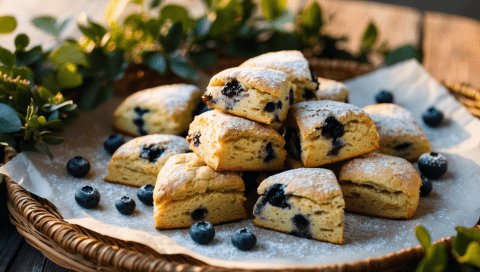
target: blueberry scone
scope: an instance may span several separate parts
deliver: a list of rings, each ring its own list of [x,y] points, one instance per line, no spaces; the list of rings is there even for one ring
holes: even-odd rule
[[[233,221],[246,218],[246,214],[243,204],[245,200],[243,192],[244,190],[244,183],[238,172],[217,172],[205,165],[201,158],[192,153],[171,156],[162,169],[159,174],[155,186],[153,198],[154,198],[154,220],[156,229],[166,229],[190,227],[194,222],[201,220],[216,224]]]
[[[285,132],[286,148],[290,155],[300,160],[305,167],[315,167],[346,159],[370,152],[378,148],[379,136],[372,121],[368,115],[359,108],[353,105],[329,100],[324,100],[320,101],[308,101],[299,103],[292,106],[287,119]]]
[[[217,74],[210,80],[206,93],[202,97],[204,102],[209,106],[235,115],[240,116],[266,124],[282,122],[286,118],[289,107],[289,89],[295,88],[290,81],[290,76],[284,72],[269,69],[246,67],[226,69]]]
[[[280,170],[283,168],[286,152],[284,148],[285,142],[284,138],[276,131],[267,125],[256,122],[216,110],[212,110],[195,117],[194,121],[190,125],[187,140],[190,144],[190,148],[205,161],[207,165],[217,171],[250,171],[273,170]]]
[[[114,113],[113,127],[116,131],[133,136],[137,136],[151,134],[171,134],[180,135],[188,130],[189,123],[193,120],[193,116],[201,100],[202,93],[198,87],[192,85],[182,84],[175,84],[173,85],[166,85],[140,91],[135,93],[130,96],[118,106]]]
[[[428,139],[410,112],[399,105],[387,103],[371,105],[362,108],[368,114],[369,114],[375,125],[377,131],[380,137],[380,148],[378,152],[389,155],[400,157],[412,161],[417,160],[422,154],[430,152],[431,148]]]
[[[329,79],[322,78],[318,78],[319,87],[316,91],[316,96],[318,100],[330,100],[342,102],[347,103],[349,102],[349,91],[345,85],[341,82]]]
[[[378,217],[396,219],[410,219],[416,211],[418,205],[421,182],[421,177],[415,169],[407,160],[397,157],[390,156],[377,153],[369,153],[348,161],[342,165],[339,176],[339,182],[344,196],[345,204],[345,210],[348,211]]]
[[[296,88],[289,90],[289,103],[292,105],[299,102],[311,100],[316,100],[315,90],[317,90],[318,86],[317,78],[313,70],[311,69],[307,60],[301,52],[296,50],[291,50],[287,51],[270,52],[250,59],[239,66],[244,67],[258,67],[277,70],[290,74],[292,77],[292,82]]]
[[[291,170],[269,177],[261,183],[257,193],[261,195],[254,208],[254,225],[261,227],[280,231],[302,237],[338,244],[343,244],[343,230],[344,226],[343,221],[345,203],[343,199],[342,192],[335,176],[332,171],[326,169],[314,168],[309,169],[305,168]]]
[[[108,174],[105,178],[105,181],[124,184],[139,187],[148,184],[154,185],[158,174],[169,157],[176,154],[191,152],[185,138],[176,135],[154,134],[135,138],[120,146],[113,155],[108,166]]]

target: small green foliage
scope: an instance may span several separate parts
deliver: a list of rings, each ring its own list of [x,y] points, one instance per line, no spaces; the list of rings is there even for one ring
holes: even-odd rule
[[[264,15],[267,20],[273,20],[275,19],[283,13],[286,9],[286,0],[262,0],[261,3],[262,10]]]
[[[148,51],[143,53],[142,58],[144,62],[145,65],[151,69],[158,72],[158,73],[163,74],[166,72],[167,68],[167,63],[165,58],[161,53],[155,52],[148,52]]]
[[[421,62],[422,58],[422,56],[421,52],[417,48],[412,45],[406,45],[402,46],[386,54],[385,63],[387,66],[396,64],[397,63],[410,59],[414,58]]]
[[[14,42],[15,44],[16,50],[25,50],[29,43],[29,39],[27,35],[23,33],[17,35]]]
[[[208,70],[208,69],[212,69],[216,66],[218,61],[215,55],[212,51],[206,50],[199,52],[191,52],[189,53],[189,57],[195,65],[199,66],[200,68]]]
[[[183,37],[182,28],[182,23],[180,22],[175,22],[171,27],[168,32],[168,33],[165,38],[163,43],[166,53],[171,53],[175,51],[177,49],[181,42]]]
[[[159,19],[162,24],[167,20],[171,21],[172,23],[181,22],[182,24],[183,30],[185,33],[189,30],[193,28],[195,25],[195,20],[194,20],[190,17],[188,12],[184,7],[177,5],[170,4],[165,6],[161,9]]]
[[[57,78],[60,88],[64,89],[67,88],[73,88],[82,85],[83,81],[83,76],[78,72],[78,68],[75,64],[68,62],[59,67]]]
[[[415,230],[416,236],[423,248],[426,249],[431,245],[431,239],[430,235],[426,229],[423,226],[419,225],[415,227]]]
[[[184,58],[176,56],[170,56],[169,60],[168,58],[169,65],[173,73],[178,76],[184,78],[192,80],[196,80],[198,77],[198,75],[196,71]]]
[[[71,21],[73,19],[69,18],[64,21],[60,23],[58,23],[56,19],[50,16],[42,16],[33,19],[32,22],[36,27],[58,38],[62,35],[62,32],[65,28]]]
[[[376,26],[371,22],[370,22],[365,31],[363,35],[362,42],[360,46],[360,51],[363,52],[370,50],[374,47],[373,46],[377,40],[378,35],[378,31]]]
[[[9,133],[19,131],[21,128],[21,121],[20,119],[13,108],[5,104],[0,103],[0,132],[3,133]]]
[[[13,66],[15,61],[15,58],[13,54],[8,50],[2,47],[0,47],[0,62],[5,65],[8,66]]]
[[[51,60],[55,65],[61,66],[65,64],[70,63],[77,65],[89,66],[85,53],[76,45],[70,42],[66,42],[54,50],[51,55]]]
[[[0,16],[0,34],[7,34],[12,32],[16,29],[17,23],[16,19],[12,16]]]
[[[161,4],[161,0],[152,0],[150,6],[151,9],[153,9],[157,7]]]
[[[302,18],[302,26],[309,34],[314,35],[319,33],[321,26],[322,28],[323,22],[322,11],[320,6],[317,1],[313,1],[310,6],[305,9],[302,13],[301,20]]]

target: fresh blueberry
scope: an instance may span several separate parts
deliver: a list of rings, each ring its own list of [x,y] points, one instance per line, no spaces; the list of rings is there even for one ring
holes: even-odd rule
[[[137,192],[137,195],[141,202],[145,203],[144,204],[152,206],[153,204],[153,196],[154,186],[148,184],[139,188]]]
[[[206,105],[202,106],[204,107],[201,107],[195,115],[199,115],[204,113],[205,112],[212,110],[213,110],[213,108]]]
[[[104,147],[107,151],[108,153],[112,155],[119,147],[125,143],[123,137],[117,134],[113,134],[109,136],[108,136],[104,142]]]
[[[424,176],[422,174],[421,177],[422,184],[420,188],[420,196],[426,196],[432,191],[433,187],[433,185],[431,181]]]
[[[131,214],[135,209],[136,205],[133,199],[132,199],[127,196],[123,196],[123,197],[116,201],[115,205],[118,211],[123,214],[126,215]]]
[[[375,95],[375,99],[376,103],[393,103],[393,98],[394,98],[392,93],[388,91],[382,90]]]
[[[418,161],[418,166],[420,171],[426,178],[433,179],[437,179],[446,173],[447,169],[447,161],[445,156],[439,153],[434,152],[426,153],[421,155]]]
[[[76,156],[68,161],[67,166],[66,165],[67,170],[72,176],[77,177],[79,178],[84,176],[89,172],[90,168],[90,163],[84,158],[80,156]]]
[[[204,221],[199,221],[192,225],[190,229],[190,235],[193,241],[194,240],[196,243],[201,244],[207,244],[212,241],[215,235],[215,230],[212,224],[208,222]]]
[[[438,109],[434,107],[430,107],[422,114],[422,118],[425,123],[426,124],[431,127],[438,127],[443,120],[444,117],[442,112],[438,110]]]
[[[100,200],[100,195],[98,191],[94,188],[90,186],[84,186],[76,190],[75,195],[75,199],[78,204],[82,207],[87,209],[91,209],[96,207],[99,204]]]
[[[257,240],[254,234],[251,233],[246,227],[235,232],[231,239],[232,244],[237,248],[243,251],[249,250],[253,248],[255,245]]]

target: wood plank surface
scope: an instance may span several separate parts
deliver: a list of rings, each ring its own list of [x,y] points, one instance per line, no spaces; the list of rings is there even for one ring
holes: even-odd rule
[[[435,78],[439,80],[450,80],[468,83],[480,89],[480,21],[475,20],[463,17],[438,13],[429,12],[425,14],[424,31],[424,38],[423,43],[424,57],[423,64],[429,73]]]
[[[7,271],[17,256],[19,250],[22,244],[25,243],[23,237],[17,232],[15,227],[8,221],[6,222],[2,222],[0,226],[0,272]]]

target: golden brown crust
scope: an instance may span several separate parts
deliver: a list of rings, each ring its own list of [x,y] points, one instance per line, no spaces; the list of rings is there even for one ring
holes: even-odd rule
[[[372,152],[350,160],[343,164],[340,171],[339,182],[350,181],[359,184],[366,184],[375,187],[376,185],[383,190],[386,190],[390,192],[402,192],[413,198],[418,198],[419,194],[419,190],[421,183],[421,177],[412,165],[406,160],[402,158]]]
[[[350,104],[335,101],[325,100],[321,101],[308,101],[299,103],[291,106],[289,113],[288,119],[296,123],[299,129],[300,135],[303,140],[305,140],[314,132],[322,127],[327,117],[334,116],[341,124],[345,124],[353,120],[354,120],[371,124],[372,130],[376,131],[373,123],[369,116],[360,108]]]
[[[217,74],[211,78],[208,88],[216,86],[224,86],[228,82],[235,80],[239,81],[243,88],[250,89],[252,88],[260,91],[269,93],[277,97],[279,97],[282,91],[291,79],[289,74],[276,70],[250,67],[238,67],[227,69]]]
[[[327,169],[317,168],[300,168],[287,171],[271,176],[263,181],[259,186],[257,190],[258,194],[265,194],[267,189],[276,184],[281,184],[285,185],[284,191],[286,195],[294,195],[304,197],[312,200],[318,203],[322,203],[337,196],[343,195],[341,189],[333,172]]]
[[[294,80],[305,81],[311,81],[312,79],[309,67],[309,64],[307,60],[301,52],[296,50],[287,50],[285,51],[271,52],[264,54],[258,56],[250,59],[241,64],[240,67],[257,67],[271,69],[281,71],[289,74],[293,76]]]
[[[181,154],[170,157],[158,175],[157,182],[154,191],[154,200],[157,205],[169,201],[183,199],[194,194],[216,191],[217,192],[244,192],[244,183],[238,172],[216,172],[205,164],[200,157],[193,153],[187,154]]]

